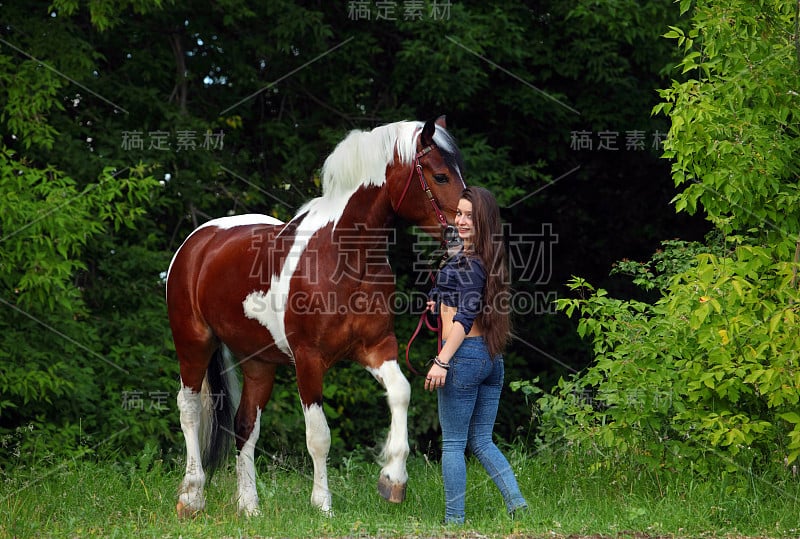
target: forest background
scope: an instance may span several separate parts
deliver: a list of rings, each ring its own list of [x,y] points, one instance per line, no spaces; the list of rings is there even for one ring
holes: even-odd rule
[[[800,44],[796,1],[555,0],[536,2],[302,2],[270,1],[162,2],[155,0],[3,2],[0,26],[0,465],[11,468],[26,454],[124,459],[152,451],[179,461],[183,448],[175,399],[179,380],[164,304],[164,273],[175,250],[194,227],[211,218],[253,211],[287,219],[320,189],[317,175],[323,159],[349,130],[445,114],[465,156],[467,182],[491,188],[503,208],[516,301],[515,338],[506,356],[508,390],[498,417],[497,436],[532,453],[585,447],[603,467],[623,455],[645,466],[688,468],[704,473],[795,466],[800,450],[800,378],[797,322],[798,134]],[[341,364],[326,379],[325,398],[334,441],[332,460],[356,449],[372,450],[389,417],[375,381],[357,367]],[[262,421],[260,448],[267,456],[302,452],[304,427],[291,369],[284,369]],[[434,398],[415,379],[409,426],[413,450],[436,457],[438,435]],[[390,254],[402,292],[420,289],[417,261],[429,246],[402,222]],[[411,309],[396,316],[398,339],[409,338],[419,313]],[[411,356],[420,366],[436,347],[432,337],[417,342]]]

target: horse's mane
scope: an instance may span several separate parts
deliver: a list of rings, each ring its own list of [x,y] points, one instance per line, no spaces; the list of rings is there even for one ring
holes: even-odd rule
[[[301,208],[298,215],[308,212],[317,213],[327,204],[330,208],[333,220],[337,220],[338,216],[332,206],[343,209],[342,204],[361,186],[382,186],[386,181],[386,167],[394,163],[395,151],[401,164],[411,164],[415,157],[418,138],[423,126],[423,122],[413,121],[401,121],[377,127],[371,130],[353,130],[340,142],[326,159],[321,170],[322,196],[310,201]],[[460,172],[463,170],[463,161],[454,139],[445,129],[437,126],[434,135],[434,141],[448,164]]]
[[[321,173],[323,197],[334,196],[343,192],[350,193],[359,187],[371,185],[379,186],[386,182],[385,174],[386,166],[394,162],[395,147],[401,163],[410,163],[413,158],[417,135],[415,131],[418,124],[414,122],[397,122],[377,127],[371,131],[353,130],[339,143],[325,161]]]
[[[401,121],[377,127],[369,131],[353,130],[341,141],[327,158],[322,168],[321,178],[323,197],[330,195],[335,196],[343,191],[350,193],[361,186],[374,185],[379,186],[384,184],[386,167],[394,162],[395,148],[401,164],[412,164],[416,151],[416,145],[423,122]],[[443,128],[437,127],[434,136],[434,141],[446,157],[449,153],[455,160],[460,161],[456,144],[451,135]]]

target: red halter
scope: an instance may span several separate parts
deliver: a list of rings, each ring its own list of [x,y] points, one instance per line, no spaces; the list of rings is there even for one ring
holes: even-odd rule
[[[418,151],[414,159],[414,167],[409,175],[399,200],[391,205],[396,214],[406,196],[409,189],[414,172],[416,170],[420,185],[427,196],[437,218],[444,229],[448,226],[447,221],[436,200],[423,174],[420,159],[422,157],[434,149],[434,145],[432,144]]]
[[[414,161],[414,166],[405,183],[404,188],[398,201],[392,205],[396,214],[404,200],[410,187],[415,169],[422,189],[425,193],[443,230],[443,235],[442,244],[446,248],[447,243],[445,231],[450,227],[424,176],[420,159],[434,148],[433,143],[420,150],[415,156]],[[441,351],[442,343],[441,322],[438,316],[436,325],[431,324],[427,316],[428,308],[426,307],[420,318],[416,328],[406,346],[406,364],[412,373],[418,376],[424,376],[424,374],[416,370],[411,363],[409,355],[411,345],[421,330],[423,323],[431,330],[437,332],[437,350]]]

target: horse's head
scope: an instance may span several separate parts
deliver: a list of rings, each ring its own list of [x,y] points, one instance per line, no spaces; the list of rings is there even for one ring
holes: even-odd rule
[[[457,233],[453,227],[458,200],[466,185],[463,179],[463,160],[454,139],[446,129],[445,116],[434,119],[416,127],[413,133],[414,153],[410,160],[400,159],[398,165],[387,170],[387,180],[392,206],[396,214],[417,225],[433,236],[446,238],[447,234],[457,237]]]

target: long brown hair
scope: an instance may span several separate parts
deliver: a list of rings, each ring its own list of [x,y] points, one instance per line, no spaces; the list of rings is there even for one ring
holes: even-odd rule
[[[484,337],[489,351],[492,357],[502,353],[510,339],[511,331],[510,313],[508,307],[509,273],[503,239],[501,218],[498,205],[495,198],[487,189],[471,186],[464,190],[460,198],[469,201],[472,205],[472,218],[473,224],[472,246],[473,254],[481,259],[487,273],[483,307],[478,317],[478,321],[484,332]]]

